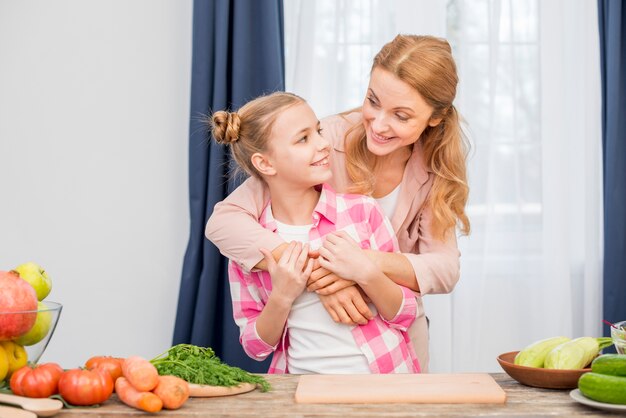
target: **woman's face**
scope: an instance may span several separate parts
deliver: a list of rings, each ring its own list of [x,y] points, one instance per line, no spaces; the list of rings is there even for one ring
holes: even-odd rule
[[[380,68],[375,68],[371,74],[370,81],[362,109],[363,119],[369,151],[378,156],[385,156],[411,145],[417,141],[427,126],[436,126],[441,119],[431,120],[433,109],[415,89],[388,71]]]

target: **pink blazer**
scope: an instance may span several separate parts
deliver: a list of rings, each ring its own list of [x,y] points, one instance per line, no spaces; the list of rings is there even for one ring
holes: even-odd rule
[[[446,294],[453,290],[460,276],[460,255],[454,234],[445,242],[433,238],[430,225],[432,216],[431,210],[423,207],[432,185],[434,174],[428,171],[423,160],[422,149],[418,141],[406,166],[400,187],[399,200],[391,222],[397,237],[400,249],[413,266],[420,290],[417,294],[418,309],[417,318],[408,330],[417,354],[423,373],[428,371],[428,327],[421,297],[426,294]],[[283,243],[281,238],[261,226],[258,220],[269,199],[269,193],[264,183],[254,178],[249,178],[223,201],[216,204],[213,213],[206,224],[205,236],[214,243],[226,257],[250,269],[263,258],[258,249],[262,247],[272,249]],[[335,115],[322,119],[323,136],[331,142],[331,165],[333,177],[330,183],[339,192],[345,192],[351,184],[345,165],[344,136],[348,129],[361,121],[360,111],[343,116]]]

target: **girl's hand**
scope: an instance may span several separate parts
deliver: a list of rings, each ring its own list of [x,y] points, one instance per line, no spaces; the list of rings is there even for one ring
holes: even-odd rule
[[[359,284],[366,280],[370,275],[362,273],[375,271],[377,267],[367,256],[357,243],[344,231],[339,231],[328,234],[325,238],[324,244],[319,248],[319,262],[322,267],[332,272],[336,275],[347,280],[351,280]]]
[[[265,258],[272,282],[272,294],[279,297],[286,303],[291,305],[296,298],[303,292],[313,267],[313,260],[308,258],[309,247],[308,244],[292,241],[285,250],[278,261],[275,261],[271,252],[266,249],[260,249]]]
[[[373,316],[362,295],[356,286],[351,286],[330,295],[319,295],[320,299],[324,307],[328,312],[333,320],[338,323],[349,325],[365,325]]]

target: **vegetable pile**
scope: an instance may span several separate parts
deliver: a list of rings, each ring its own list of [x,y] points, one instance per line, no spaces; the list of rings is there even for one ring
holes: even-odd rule
[[[179,377],[190,383],[217,386],[236,386],[243,382],[259,385],[263,393],[271,388],[269,383],[263,378],[236,367],[225,364],[218,358],[210,347],[203,347],[187,344],[178,344],[150,361],[156,367],[160,375],[171,375]]]
[[[251,383],[259,387],[264,392],[270,389],[269,383],[262,377],[223,363],[215,354],[211,348],[185,344],[181,344],[173,347],[152,360],[148,360],[139,356],[121,358],[106,356],[93,356],[85,363],[85,367],[66,370],[56,363],[28,364],[15,370],[7,379],[13,394],[29,397],[60,397],[67,407],[97,405],[109,400],[114,390],[120,402],[142,411],[153,413],[166,409],[179,409],[190,396],[190,383],[215,386],[236,386],[242,383]]]
[[[164,409],[177,409],[183,405],[189,397],[189,384],[183,379],[173,376],[160,376],[155,367],[147,360],[138,356],[132,356],[125,359],[105,356],[97,356],[89,359],[84,367],[64,370],[56,363],[48,363],[24,366],[11,375],[10,388],[14,394],[22,396],[40,398],[54,396],[60,396],[67,406],[91,406],[100,404],[108,400],[115,389],[118,398],[127,405],[143,411],[154,413]]]
[[[579,378],[578,387],[582,394],[591,399],[601,402],[616,404],[626,404],[626,355],[614,354],[605,354],[594,359],[591,365],[592,371],[584,374]]]
[[[605,338],[582,337],[571,340],[569,337],[553,337],[535,342],[526,347],[517,354],[515,358],[514,363],[521,366],[552,369],[568,370],[583,369],[597,356],[603,348],[610,346],[612,342],[611,338]]]

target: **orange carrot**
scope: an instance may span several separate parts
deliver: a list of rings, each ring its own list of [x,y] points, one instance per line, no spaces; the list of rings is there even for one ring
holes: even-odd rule
[[[153,393],[148,391],[139,391],[124,377],[119,377],[115,383],[115,392],[120,400],[127,405],[143,411],[154,413],[159,411],[163,408],[163,403],[159,397]]]
[[[158,372],[155,366],[147,360],[138,356],[132,356],[125,359],[122,365],[122,374],[138,391],[151,391],[158,385]]]
[[[153,391],[163,402],[163,407],[167,409],[178,409],[184,404],[189,397],[190,394],[188,382],[176,376],[166,375],[168,376],[159,376],[159,382],[157,386]]]

